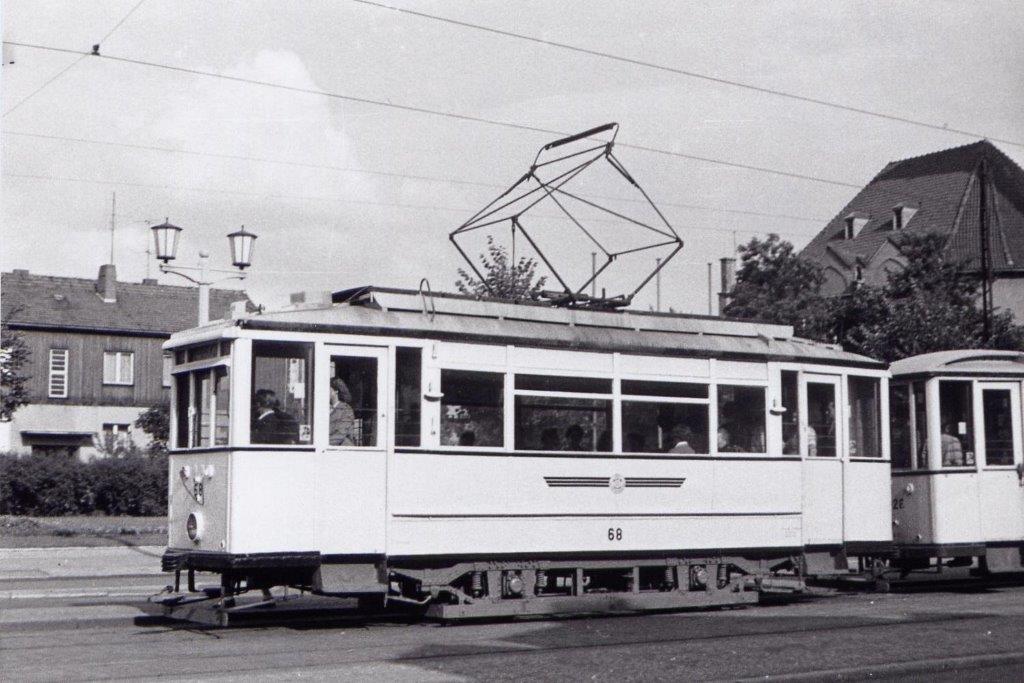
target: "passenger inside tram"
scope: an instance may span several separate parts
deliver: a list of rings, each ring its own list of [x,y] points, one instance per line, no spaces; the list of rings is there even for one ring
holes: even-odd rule
[[[583,443],[584,431],[579,425],[573,424],[566,429],[566,442],[564,450],[573,451],[590,450],[589,448],[585,448]]]
[[[339,377],[333,377],[330,383],[329,445],[356,445],[355,430],[355,416],[352,406],[352,395],[346,383]]]
[[[687,426],[683,424],[676,424],[670,432],[668,442],[669,447],[668,452],[672,453],[691,454],[696,452],[691,443],[694,438],[693,431]]]
[[[951,422],[945,422],[942,428],[941,442],[942,462],[943,466],[965,466],[964,455],[960,439],[955,435],[956,425]]]
[[[267,389],[260,389],[255,392],[253,404],[254,408],[251,429],[251,439],[253,443],[278,444],[292,444],[297,443],[299,435],[299,426],[295,418],[280,408],[280,403],[274,391]]]

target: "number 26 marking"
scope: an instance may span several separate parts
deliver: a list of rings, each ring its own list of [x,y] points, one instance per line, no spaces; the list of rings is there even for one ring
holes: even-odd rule
[[[621,528],[609,528],[607,533],[608,541],[621,541],[623,534]]]

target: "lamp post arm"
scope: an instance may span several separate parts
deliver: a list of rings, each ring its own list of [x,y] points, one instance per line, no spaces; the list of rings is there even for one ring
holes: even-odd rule
[[[210,286],[219,283],[231,280],[246,280],[248,275],[246,272],[238,273],[231,271],[210,269],[206,267],[206,256],[201,254],[199,268],[181,267],[171,267],[164,264],[160,264],[160,272],[167,274],[176,275],[197,285],[199,289],[198,296],[198,323],[201,327],[209,322]],[[224,274],[231,274],[226,277],[212,280],[207,275],[211,273]],[[186,272],[198,272],[198,277],[194,277]]]

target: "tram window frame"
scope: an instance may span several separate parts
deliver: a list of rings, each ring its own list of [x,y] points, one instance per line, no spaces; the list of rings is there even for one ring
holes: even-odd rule
[[[176,450],[206,449],[227,447],[232,443],[233,433],[231,417],[232,375],[230,363],[223,361],[209,363],[198,363],[176,370],[173,374],[175,415],[173,444]]]
[[[781,452],[783,456],[801,456],[800,395],[800,372],[796,370],[780,370],[780,404],[786,410],[781,416]]]
[[[929,456],[928,419],[928,409],[927,387],[926,382],[918,380],[911,383],[911,400],[912,422],[913,428],[911,432],[913,457],[912,463],[917,470],[929,470],[928,460]]]
[[[293,449],[308,449],[314,445],[315,412],[313,399],[315,382],[315,344],[311,342],[304,342],[273,340],[253,340],[249,375],[250,381],[250,392],[247,398],[249,402],[250,430],[249,445],[264,447],[269,446],[286,450]],[[285,405],[282,409],[296,424],[296,437],[294,443],[260,440],[256,440],[253,427],[255,423],[255,400],[260,391],[270,388],[257,383],[258,361],[262,358],[279,358],[304,361],[303,379],[304,379],[303,395],[301,399],[293,396],[293,401],[302,403],[302,414],[299,418],[292,414],[294,407]],[[276,396],[277,391],[271,390],[283,405],[285,400]],[[287,396],[287,391],[281,391],[282,396]],[[291,367],[286,371],[291,375]]]
[[[977,461],[976,457],[977,419],[974,403],[974,381],[967,379],[940,379],[938,384],[939,434],[939,466],[943,469],[954,469],[975,468]],[[952,389],[962,389],[961,405],[967,409],[964,414],[951,416],[949,412],[953,410]],[[952,441],[944,437],[951,437],[958,440],[961,462],[951,462],[947,465],[947,456],[945,452],[948,446],[951,461],[954,457]],[[946,434],[947,427],[955,424],[954,434]],[[958,419],[965,416],[966,420]]]
[[[460,368],[440,368],[440,386],[442,395],[440,399],[439,446],[443,448],[482,450],[501,450],[505,448],[505,421],[506,407],[505,394],[506,372],[471,370]],[[495,425],[489,425],[490,431],[496,433],[497,443],[482,443],[477,436],[479,429],[472,431],[473,443],[462,443],[468,430],[462,432],[455,443],[448,442],[447,437],[449,418],[446,411],[450,406],[464,407],[472,405],[497,411],[496,419],[488,417],[487,422],[494,420]],[[451,403],[452,396],[451,383],[460,378],[464,380],[475,380],[485,383],[490,382],[494,384],[490,389],[497,398],[496,402],[492,400],[486,403]],[[472,416],[467,424],[473,424]]]
[[[513,403],[512,407],[513,441],[513,451],[563,452],[610,454],[614,451],[615,415],[615,400],[614,381],[612,377],[555,374],[515,373],[513,379]],[[603,425],[599,433],[596,421],[591,425],[588,438],[587,426],[576,423],[566,426],[546,427],[536,434],[528,435],[524,429],[526,408],[531,414],[542,411],[577,411],[603,414]],[[581,445],[590,445],[584,448],[571,448],[570,431],[577,434],[573,427],[578,427]],[[545,433],[558,440],[556,444],[543,445]]]
[[[717,430],[713,444],[713,454],[729,456],[736,454],[743,455],[765,455],[769,454],[768,437],[768,386],[761,384],[743,384],[731,382],[716,383],[716,394],[715,405]],[[729,427],[723,419],[723,405],[724,397],[731,391],[735,393],[758,390],[761,407],[761,420],[759,424],[761,435],[762,448],[758,450],[722,450],[720,443],[723,429],[733,439],[740,430],[735,432],[729,431]],[[738,400],[734,398],[730,401],[735,404]]]
[[[624,455],[661,455],[668,456],[680,454],[711,455],[711,386],[707,381],[673,380],[656,380],[622,377],[620,383],[620,419],[617,427],[621,434],[621,450]],[[703,416],[697,420],[703,424],[703,430],[694,431],[686,416],[681,413],[686,411],[686,407],[703,408]],[[650,440],[642,432],[642,423],[650,421],[640,411],[652,409],[656,411],[654,418],[654,431]],[[684,425],[690,433],[683,439],[681,434],[673,444],[673,429]],[[640,423],[640,431],[633,427]],[[643,439],[638,445],[637,439]]]
[[[1014,427],[1014,414],[1019,412],[1019,408],[1015,409],[1014,395],[1020,385],[1012,384],[980,383],[979,389],[982,408],[982,421],[980,433],[983,439],[984,447],[984,467],[995,469],[1013,469],[1016,464],[1019,437]],[[993,450],[990,444],[993,440],[990,436],[990,418],[993,414],[987,402],[990,394],[1005,393],[1007,401],[1007,409],[1005,416],[1009,421],[1007,427],[1009,431],[1009,448],[1008,459],[1003,458],[998,462],[993,462],[992,457]]]
[[[889,386],[890,456],[890,469],[908,470],[912,469],[914,461],[914,443],[913,396],[911,383],[901,382],[891,382]]]
[[[424,414],[423,399],[423,347],[397,346],[395,356],[395,379],[394,383],[395,399],[395,414],[393,430],[395,445],[399,447],[420,447],[422,440],[422,427]]]
[[[847,379],[847,422],[849,457],[859,459],[881,459],[883,455],[882,432],[882,384],[880,378],[861,375],[849,375]],[[873,395],[865,400],[864,396],[855,396],[858,387],[863,388],[871,386]],[[873,417],[857,410],[867,405]],[[868,429],[873,421],[873,435]]]

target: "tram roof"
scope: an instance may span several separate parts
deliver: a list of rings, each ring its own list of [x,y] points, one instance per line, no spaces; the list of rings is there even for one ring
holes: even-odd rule
[[[830,345],[794,337],[792,326],[705,316],[625,310],[607,311],[562,308],[533,302],[516,303],[450,294],[421,295],[418,291],[370,287],[362,287],[333,293],[332,304],[301,304],[245,316],[232,323],[250,329],[413,337],[485,344],[506,344],[591,351],[726,358],[742,360],[812,362],[883,368],[885,363]]]
[[[946,375],[1024,375],[1024,352],[977,349],[973,350],[955,350],[934,352],[906,358],[892,363],[890,369],[894,377]]]

